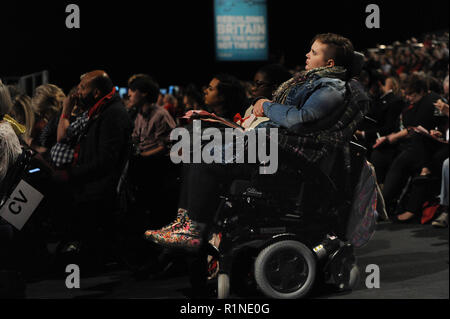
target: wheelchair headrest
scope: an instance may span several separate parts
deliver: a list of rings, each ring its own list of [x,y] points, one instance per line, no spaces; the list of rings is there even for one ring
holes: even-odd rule
[[[351,66],[349,72],[349,78],[359,76],[363,68],[365,61],[365,57],[363,53],[356,51],[354,51],[354,55]]]

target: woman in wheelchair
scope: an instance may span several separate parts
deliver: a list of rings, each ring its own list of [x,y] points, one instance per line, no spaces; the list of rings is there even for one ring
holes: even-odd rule
[[[253,107],[253,114],[257,117],[267,116],[268,120],[256,127],[277,127],[284,131],[285,137],[278,142],[281,148],[291,149],[295,153],[308,154],[307,160],[323,158],[323,147],[314,147],[310,153],[301,148],[305,145],[292,145],[291,141],[302,143],[301,139],[296,139],[299,134],[306,133],[304,139],[313,141],[332,140],[332,145],[348,142],[357,126],[351,121],[344,122],[346,127],[339,127],[331,134],[326,134],[328,129],[333,128],[337,121],[346,117],[350,118],[361,111],[353,112],[346,109],[346,97],[349,93],[346,84],[350,74],[354,56],[353,46],[350,40],[339,35],[329,33],[316,35],[313,39],[310,52],[305,56],[307,57],[305,70],[280,86],[275,92],[271,101],[263,97],[255,101]],[[182,189],[177,218],[170,224],[158,230],[148,230],[145,234],[146,239],[167,247],[176,247],[191,250],[197,250],[205,240],[205,236],[214,218],[214,214],[218,205],[221,185],[229,186],[233,180],[248,177],[250,164],[200,164],[189,164],[184,171]],[[333,122],[327,123],[322,129],[318,139],[315,132],[308,132],[308,125],[323,121],[327,122],[327,117],[333,118]]]

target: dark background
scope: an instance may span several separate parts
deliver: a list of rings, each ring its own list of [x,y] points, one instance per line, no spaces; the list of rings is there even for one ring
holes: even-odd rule
[[[266,62],[215,62],[213,0],[115,1],[13,1],[2,1],[0,9],[1,49],[0,62],[0,78],[24,75],[46,69],[50,71],[50,82],[67,89],[76,84],[81,74],[94,69],[105,69],[117,85],[125,86],[129,76],[135,73],[149,73],[157,79],[161,87],[172,85],[183,85],[193,82],[199,85],[206,84],[215,73],[228,72],[246,80],[252,78],[257,68]],[[317,33],[330,32],[339,33],[350,38],[358,51],[379,44],[391,44],[394,40],[404,41],[413,36],[419,36],[426,32],[448,29],[448,17],[449,1],[345,1],[312,1],[268,0],[269,48],[272,61],[284,55],[287,67],[294,67],[304,63],[310,40]],[[65,28],[66,6],[71,3],[79,4],[81,24],[81,29],[69,29]],[[365,19],[369,14],[364,11],[369,3],[379,4],[381,16],[381,29],[366,29]]]

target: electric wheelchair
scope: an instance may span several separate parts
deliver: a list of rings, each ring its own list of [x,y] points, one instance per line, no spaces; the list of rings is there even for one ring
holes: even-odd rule
[[[228,298],[231,287],[236,293],[251,294],[257,288],[269,298],[301,298],[306,296],[313,287],[317,277],[324,282],[335,285],[339,291],[353,288],[359,280],[359,271],[353,251],[353,245],[349,237],[353,230],[348,227],[353,200],[344,194],[345,185],[337,185],[332,175],[342,161],[336,158],[337,165],[330,166],[329,174],[323,173],[323,168],[310,165],[288,165],[281,167],[275,176],[255,176],[250,180],[234,180],[228,195],[223,196],[221,204],[216,214],[214,232],[221,234],[220,243],[211,254],[216,258],[218,266],[218,298]],[[352,143],[352,170],[350,178],[351,189],[355,189],[365,162],[363,147]],[[373,215],[371,222],[375,221]]]

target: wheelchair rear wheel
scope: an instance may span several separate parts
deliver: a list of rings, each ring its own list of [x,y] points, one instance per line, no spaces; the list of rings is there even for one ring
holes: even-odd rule
[[[273,244],[267,247],[260,252],[255,262],[255,279],[260,290],[267,296],[271,298],[284,299],[294,299],[301,298],[307,295],[313,286],[316,275],[316,260],[311,250],[306,246],[298,241],[290,240],[285,240]]]

